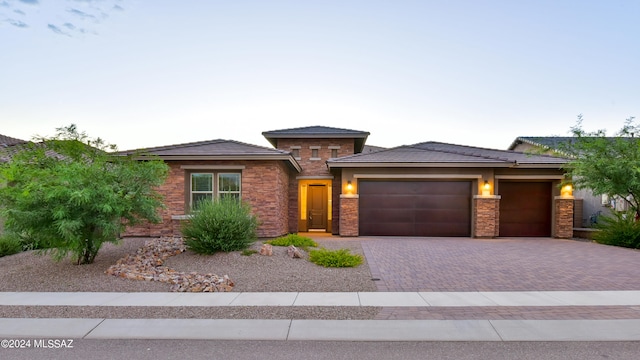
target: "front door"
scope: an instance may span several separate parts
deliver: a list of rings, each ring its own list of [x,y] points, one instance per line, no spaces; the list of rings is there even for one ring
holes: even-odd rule
[[[326,230],[327,224],[327,196],[326,185],[310,185],[309,188],[307,203],[308,207],[308,228],[311,230]]]

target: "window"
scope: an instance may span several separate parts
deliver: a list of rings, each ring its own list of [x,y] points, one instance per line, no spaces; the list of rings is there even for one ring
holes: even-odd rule
[[[330,149],[331,153],[331,158],[338,158],[339,154],[338,152],[340,148],[340,146],[332,145],[327,147]]]
[[[310,146],[309,148],[311,151],[311,156],[309,160],[321,160],[319,154],[319,150],[322,148],[319,146]]]
[[[299,146],[290,146],[291,154],[296,160],[300,160],[300,151],[301,147]]]
[[[231,196],[237,199],[240,199],[241,191],[241,173],[215,173],[217,172],[197,173],[194,172],[190,174],[191,183],[189,199],[190,208],[193,208],[199,202],[205,200],[210,200],[224,196]]]

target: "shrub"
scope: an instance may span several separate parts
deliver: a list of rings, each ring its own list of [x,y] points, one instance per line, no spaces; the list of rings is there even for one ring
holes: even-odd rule
[[[614,212],[613,216],[603,216],[595,226],[595,227],[601,231],[594,233],[594,240],[599,243],[604,244],[632,248],[640,248],[640,222],[635,221],[635,212]]]
[[[9,233],[6,233],[0,236],[0,257],[11,255],[21,252],[23,249],[20,239],[13,234]]]
[[[309,256],[310,261],[318,265],[326,267],[355,267],[359,265],[363,262],[362,256],[357,254],[351,254],[348,249],[329,250],[327,249],[324,248],[310,251]]]
[[[251,213],[249,205],[231,197],[224,197],[213,201],[205,201],[198,203],[191,219],[183,224],[182,231],[186,246],[193,251],[200,254],[212,254],[220,251],[227,252],[240,250],[244,249],[255,241],[258,221]]]
[[[274,246],[280,246],[287,247],[292,245],[306,250],[309,247],[316,247],[319,245],[310,238],[296,234],[290,234],[280,237],[279,237],[265,242]]]

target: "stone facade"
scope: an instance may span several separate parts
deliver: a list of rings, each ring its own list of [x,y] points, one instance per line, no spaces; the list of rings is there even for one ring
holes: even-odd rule
[[[355,237],[359,236],[359,200],[358,195],[340,195],[340,204],[339,235],[347,237]]]
[[[169,175],[165,183],[158,190],[164,197],[165,208],[161,210],[162,224],[152,224],[146,223],[128,228],[123,236],[174,236],[180,234],[181,220],[177,219],[187,214],[189,184],[188,175],[189,171],[199,171],[206,172],[206,169],[198,170],[185,170],[181,166],[219,166],[215,171],[223,171],[224,166],[235,167],[244,167],[241,171],[242,176],[241,191],[241,198],[249,204],[260,221],[258,232],[258,237],[274,237],[286,234],[289,230],[289,180],[291,171],[283,161],[172,161],[167,163],[170,168]]]
[[[473,200],[473,237],[478,238],[493,238],[499,236],[499,222],[500,196],[475,196]]]
[[[556,197],[554,201],[555,215],[553,220],[554,228],[553,235],[555,238],[568,239],[573,237],[573,213],[574,197]]]

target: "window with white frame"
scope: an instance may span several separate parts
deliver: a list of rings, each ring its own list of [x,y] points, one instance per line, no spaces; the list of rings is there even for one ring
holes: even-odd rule
[[[190,187],[189,204],[191,208],[195,208],[198,202],[207,200],[211,201],[215,198],[219,198],[223,196],[230,196],[240,200],[241,190],[241,173],[215,172],[192,172],[190,175]]]

